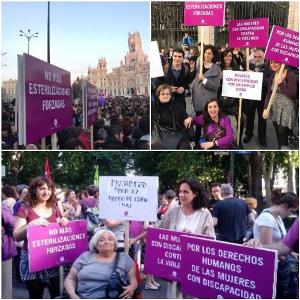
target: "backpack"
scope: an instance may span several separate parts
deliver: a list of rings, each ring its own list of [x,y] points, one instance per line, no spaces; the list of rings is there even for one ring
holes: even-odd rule
[[[94,207],[92,208],[87,208],[86,212],[87,230],[88,232],[93,233],[94,233],[95,227],[96,229],[99,225],[100,221],[98,215],[99,217],[99,211],[98,207]]]
[[[278,265],[277,275],[277,279],[276,298],[281,299],[297,299],[299,295],[299,262],[292,254],[285,256],[284,260],[279,260]]]
[[[284,257],[284,259],[280,259],[278,263],[277,276],[276,299],[298,299],[299,293],[299,262],[293,255],[290,254]],[[281,234],[282,239],[284,235],[282,229],[276,218],[274,218],[277,224],[279,230]],[[263,211],[269,213],[273,216],[269,210],[265,210]]]

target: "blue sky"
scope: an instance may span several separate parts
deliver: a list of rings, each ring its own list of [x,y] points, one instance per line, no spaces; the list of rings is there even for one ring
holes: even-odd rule
[[[71,72],[72,81],[81,74],[87,75],[88,66],[96,67],[99,57],[106,57],[109,71],[114,67],[119,66],[127,52],[128,47],[127,42],[129,32],[139,31],[142,39],[143,51],[149,56],[150,34],[150,6],[148,2],[50,2],[51,20],[50,34],[51,54],[51,63]],[[18,36],[21,28],[25,33],[30,28],[32,33],[39,32],[39,37],[30,39],[30,54],[47,62],[47,2],[14,2],[2,1],[2,41],[1,53],[7,53],[2,58],[2,64],[7,64],[2,68],[2,80],[17,79],[17,54],[27,53],[27,38]]]

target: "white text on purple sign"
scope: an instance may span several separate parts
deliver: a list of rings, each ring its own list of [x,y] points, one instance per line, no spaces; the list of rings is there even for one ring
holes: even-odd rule
[[[66,251],[71,250],[76,248],[76,241],[86,239],[86,234],[84,233],[80,233],[72,234],[72,227],[68,227],[67,226],[57,229],[49,229],[49,236],[53,236],[48,238],[37,240],[32,241],[32,247],[35,248],[42,247],[46,247],[46,254],[51,254]]]

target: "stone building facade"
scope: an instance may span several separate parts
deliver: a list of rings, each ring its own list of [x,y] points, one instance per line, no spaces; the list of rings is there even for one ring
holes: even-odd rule
[[[128,40],[128,50],[126,56],[125,54],[124,63],[122,60],[119,67],[113,69],[111,73],[108,73],[107,68],[107,62],[105,58],[99,58],[96,68],[88,68],[88,80],[91,84],[95,85],[100,93],[113,97],[122,96],[149,95],[150,78],[149,73],[150,68],[148,58],[146,54],[144,54],[142,47],[142,41],[139,32],[135,31],[133,34],[129,33]]]
[[[17,84],[17,80],[9,79],[11,80],[4,81],[2,82],[1,91],[1,98],[3,102],[9,102],[16,98],[16,92]]]

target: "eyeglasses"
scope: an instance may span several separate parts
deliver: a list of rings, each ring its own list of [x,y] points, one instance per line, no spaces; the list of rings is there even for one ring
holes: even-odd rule
[[[264,56],[254,56],[254,58],[262,58]]]

